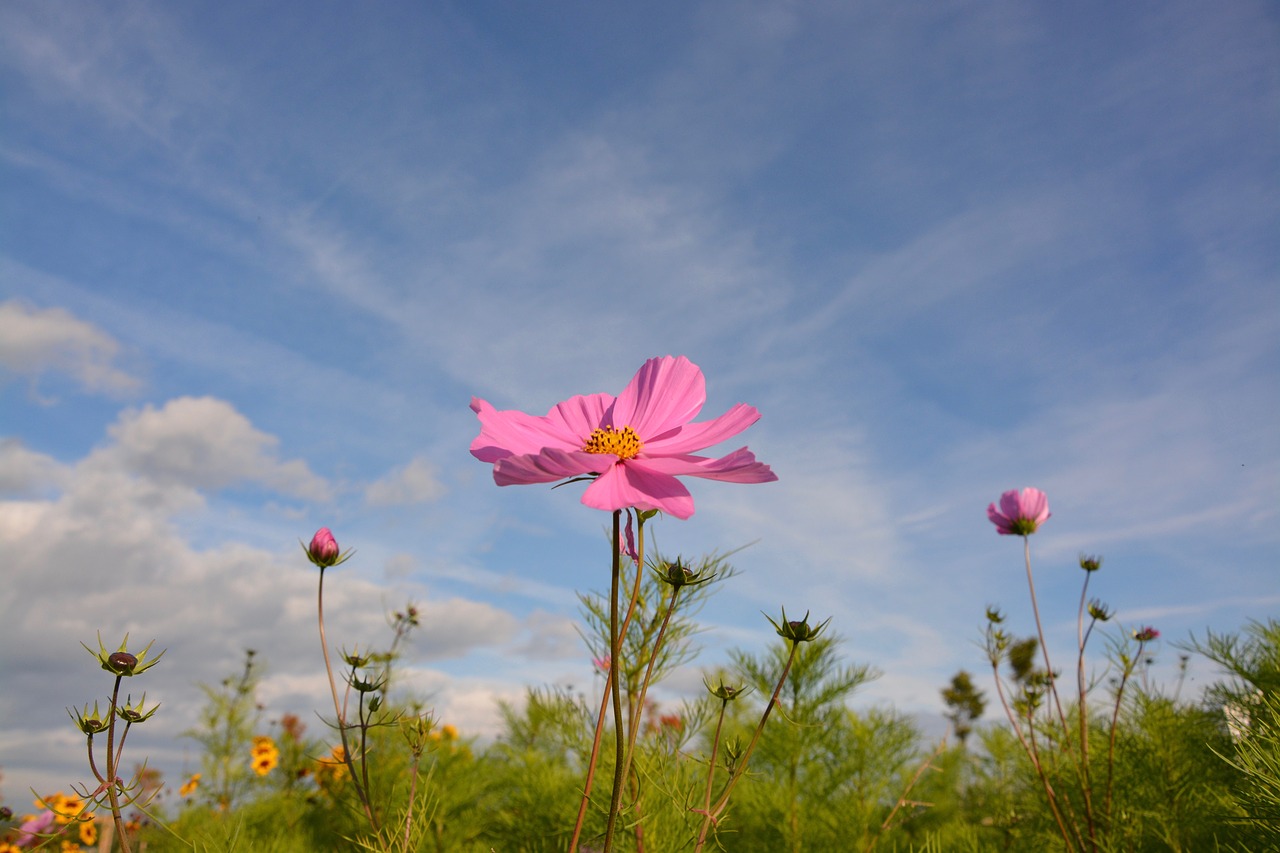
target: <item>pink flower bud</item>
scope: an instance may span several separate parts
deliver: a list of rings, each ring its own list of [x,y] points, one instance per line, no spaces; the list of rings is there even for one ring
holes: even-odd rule
[[[1147,643],[1159,638],[1160,632],[1152,626],[1146,626],[1141,629],[1133,631],[1133,637],[1140,643]]]
[[[328,527],[320,529],[315,533],[307,550],[309,559],[318,567],[323,568],[333,566],[339,562],[340,548]]]

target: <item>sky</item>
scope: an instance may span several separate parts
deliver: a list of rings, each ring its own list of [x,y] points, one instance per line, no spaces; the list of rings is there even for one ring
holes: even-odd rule
[[[236,673],[247,648],[264,663],[262,728],[292,711],[320,735],[327,691],[314,612],[317,576],[297,545],[324,525],[356,556],[325,576],[326,624],[334,648],[387,644],[386,613],[414,600],[423,620],[404,653],[404,684],[470,737],[498,734],[498,700],[519,703],[526,687],[553,684],[592,696],[601,688],[581,638],[577,594],[608,587],[607,514],[580,505],[581,485],[501,487],[467,450],[478,429],[470,398],[540,415],[574,393],[619,392],[648,357],[685,354],[706,373],[706,419],[748,402],[762,418],[740,437],[779,477],[767,485],[691,482],[696,514],[650,525],[664,554],[731,552],[736,572],[699,613],[701,654],[656,693],[665,704],[701,691],[702,671],[776,640],[762,612],[830,618],[845,657],[883,673],[850,701],[938,719],[941,687],[963,667],[992,695],[980,638],[986,606],[999,604],[1016,634],[1033,632],[1020,539],[997,536],[984,511],[1004,490],[1034,485],[1048,494],[1053,516],[1030,541],[1041,610],[1054,660],[1071,669],[1084,552],[1105,558],[1089,589],[1117,612],[1116,633],[1150,623],[1162,632],[1152,676],[1173,679],[1182,641],[1278,614],[1280,577],[1280,14],[1267,2],[926,2],[430,3],[13,1],[0,5],[0,764],[6,801],[87,779],[82,739],[64,710],[107,697],[111,681],[80,645],[156,642],[166,657],[132,686],[163,706],[129,741],[175,784],[200,763],[189,738],[206,686]],[[1217,675],[1192,661],[1190,692]]]

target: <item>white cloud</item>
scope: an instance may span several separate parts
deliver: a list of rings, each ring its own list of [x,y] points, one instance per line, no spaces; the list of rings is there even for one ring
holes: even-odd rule
[[[423,457],[416,457],[411,461],[368,486],[365,492],[366,502],[372,506],[388,506],[432,502],[444,494],[445,488],[438,478],[435,466]]]
[[[217,489],[243,482],[257,483],[295,496],[318,495],[326,484],[300,460],[282,461],[275,456],[279,440],[254,428],[248,419],[227,402],[209,397],[183,397],[169,401],[160,410],[148,405],[143,409],[126,411],[108,431],[115,443],[110,452],[119,456],[125,469],[159,483],[180,483],[199,489]]]
[[[102,330],[60,308],[40,309],[15,300],[0,303],[0,366],[16,374],[35,378],[47,372],[60,372],[73,376],[85,390],[115,394],[134,391],[140,387],[140,380],[112,365],[121,350],[118,342]]]
[[[19,438],[0,439],[0,494],[27,495],[39,493],[64,481],[68,470],[53,458],[28,449]]]

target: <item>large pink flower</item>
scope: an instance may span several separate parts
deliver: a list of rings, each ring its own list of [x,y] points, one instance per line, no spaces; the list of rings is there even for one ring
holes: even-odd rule
[[[1028,487],[1019,492],[1015,490],[1006,491],[1000,498],[1000,509],[993,503],[988,506],[988,519],[995,525],[999,534],[1027,536],[1035,532],[1042,523],[1050,517],[1046,495],[1040,490]]]
[[[693,498],[677,477],[685,475],[741,483],[776,481],[777,476],[745,447],[717,459],[692,454],[740,433],[760,418],[756,408],[740,403],[713,421],[693,422],[705,401],[705,380],[700,369],[683,356],[647,360],[618,398],[607,394],[578,395],[557,405],[543,418],[516,411],[500,411],[484,400],[473,398],[471,406],[481,421],[481,432],[469,448],[477,459],[492,464],[497,485],[544,483],[578,477],[594,478],[581,499],[589,507],[611,511],[631,507],[641,510],[660,510],[683,519],[694,514]]]

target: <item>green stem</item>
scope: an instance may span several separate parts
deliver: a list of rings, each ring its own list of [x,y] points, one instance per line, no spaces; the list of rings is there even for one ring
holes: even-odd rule
[[[694,853],[699,853],[705,845],[710,826],[726,809],[731,794],[738,781],[744,774],[751,755],[758,742],[767,721],[775,705],[794,661],[799,643],[793,640],[788,658],[775,688],[738,766],[728,780],[724,789],[713,808],[707,810],[701,830],[695,846]]]
[[[625,742],[623,736],[623,721],[619,667],[621,652],[621,640],[618,614],[619,604],[618,591],[621,575],[620,530],[621,510],[615,510],[613,517],[613,536],[612,573],[610,597],[610,662],[612,701],[614,713],[615,770],[604,844],[604,853],[612,851],[612,841],[621,800],[623,777],[621,772],[625,759]],[[637,570],[637,582],[641,575]]]
[[[352,752],[348,744],[346,720],[343,704],[339,700],[326,638],[323,610],[323,582],[326,569],[321,565],[318,586],[318,601],[317,605],[319,633],[326,670],[335,707],[336,723],[343,749],[345,763],[370,825],[376,832],[377,826],[367,794],[362,785],[360,775],[356,772]]]
[[[118,703],[118,692],[123,676],[117,674],[112,692],[110,710],[111,717],[109,721],[106,754],[106,786],[114,823],[119,837],[122,853],[131,853],[123,822],[117,790],[117,779],[120,754],[115,750],[115,738],[116,710]]]

